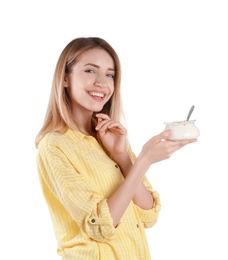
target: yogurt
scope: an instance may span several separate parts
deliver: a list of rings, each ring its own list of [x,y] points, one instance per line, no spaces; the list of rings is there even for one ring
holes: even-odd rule
[[[169,122],[165,122],[166,125],[165,130],[171,129],[172,130],[172,134],[169,136],[167,140],[174,141],[188,140],[192,139],[196,139],[200,134],[199,130],[198,129],[195,124],[195,121],[197,120],[190,120],[188,121],[183,121]]]

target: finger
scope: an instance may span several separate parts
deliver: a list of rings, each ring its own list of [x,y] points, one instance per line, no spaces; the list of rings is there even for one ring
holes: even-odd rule
[[[100,123],[104,121],[104,124],[107,120],[111,120],[109,116],[107,114],[99,113],[101,114],[96,114],[97,119],[98,117],[98,122],[96,128],[94,129],[99,130],[100,128],[100,126],[101,128],[103,124]]]
[[[193,139],[191,140],[175,141],[176,142],[171,141],[167,141],[169,148],[170,155],[171,154],[175,152],[180,149],[186,145],[197,141],[197,139]]]
[[[119,133],[124,134],[125,132],[125,128],[123,128],[123,125],[121,128],[121,124],[117,122],[112,122],[114,121],[107,120],[107,122],[103,124],[99,131],[105,131],[109,130],[111,132],[115,133]]]
[[[126,133],[126,129],[118,122],[112,122],[107,126],[110,131],[117,132],[121,134],[125,134]]]
[[[188,140],[176,141],[175,142],[171,141],[173,144],[173,146],[178,146],[182,147],[188,144],[193,143],[197,141],[197,139],[190,139],[192,140]]]
[[[97,114],[96,113],[96,117],[99,119],[100,117],[102,120],[109,119],[110,121],[110,117],[106,114],[101,113]]]
[[[111,121],[110,119],[102,120],[101,118],[98,119],[98,123],[96,127],[95,128],[98,132],[103,126],[104,125],[108,122],[112,122]]]
[[[110,120],[105,120],[101,122],[99,126],[100,127],[96,127],[96,130],[100,132],[106,132],[108,129],[109,131],[108,126],[113,122]]]
[[[162,132],[156,136],[155,136],[151,139],[155,140],[156,143],[158,143],[162,140],[166,140],[172,133],[172,130],[168,129],[169,130],[166,130]]]
[[[102,119],[100,118],[98,118],[97,125],[102,122]]]

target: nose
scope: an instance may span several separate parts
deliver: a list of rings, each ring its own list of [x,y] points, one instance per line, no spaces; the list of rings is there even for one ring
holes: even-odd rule
[[[100,87],[106,87],[107,85],[107,81],[106,77],[101,75],[97,75],[96,79],[95,80],[94,85]]]

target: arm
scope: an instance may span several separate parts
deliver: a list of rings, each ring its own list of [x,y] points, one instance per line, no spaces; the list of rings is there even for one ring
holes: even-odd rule
[[[141,152],[137,158],[134,164],[131,163],[129,155],[127,154],[126,143],[126,131],[120,123],[111,121],[107,115],[102,114],[98,114],[98,124],[96,129],[103,144],[109,152],[114,160],[119,164],[125,178],[124,182],[119,187],[107,200],[110,212],[113,219],[114,226],[117,226],[121,218],[128,206],[132,198],[136,204],[143,208],[148,209],[153,208],[153,199],[150,193],[143,184],[142,180],[151,164],[161,161],[168,158],[176,151],[187,144],[196,141],[195,140],[176,142],[165,141],[172,131],[164,131],[158,135],[150,139],[143,147]]]
[[[141,208],[146,210],[149,209],[153,208],[153,197],[151,193],[145,186],[142,181],[142,179],[145,174],[146,173],[144,173],[138,186],[135,190],[133,198],[132,198],[134,203]],[[131,171],[134,165],[130,157],[129,153],[127,153],[118,158],[116,158],[116,161],[118,161],[118,163],[122,171],[124,177],[126,178]]]
[[[117,226],[121,218],[128,206],[131,200],[134,199],[139,206],[143,204],[144,207],[152,208],[153,204],[153,200],[151,195],[142,183],[142,179],[148,169],[147,165],[142,165],[140,159],[138,159],[133,166],[129,167],[128,171],[125,174],[125,179],[123,183],[119,187],[107,200],[111,216],[112,216],[114,226]],[[146,194],[146,199],[144,198],[146,202],[142,202],[143,194]],[[142,191],[143,192],[142,196],[138,193]]]

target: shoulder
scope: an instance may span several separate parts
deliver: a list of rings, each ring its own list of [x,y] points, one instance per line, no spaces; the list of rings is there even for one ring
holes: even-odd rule
[[[65,134],[55,133],[47,133],[40,142],[38,148],[38,150],[41,150],[45,148],[50,148],[50,147],[58,145],[59,142],[64,139]]]
[[[58,132],[47,133],[44,137],[40,142],[38,148],[39,151],[47,150],[51,150],[59,148],[68,147],[78,142],[81,138],[80,133],[77,131],[72,130],[68,129],[65,133],[56,133]]]

